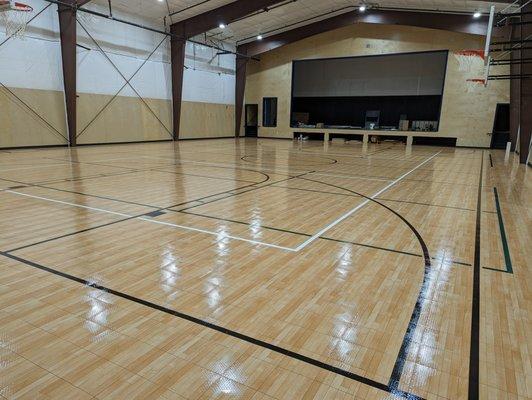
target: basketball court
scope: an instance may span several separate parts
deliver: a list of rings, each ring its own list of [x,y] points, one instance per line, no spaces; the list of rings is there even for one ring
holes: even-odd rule
[[[150,5],[115,1],[33,1],[29,3],[0,2],[4,32],[0,38],[0,246],[0,399],[532,399],[530,297],[532,254],[532,181],[530,157],[530,83],[527,58],[530,3],[458,1],[447,10],[415,0],[398,7],[392,2],[323,5],[320,1],[160,1]]]

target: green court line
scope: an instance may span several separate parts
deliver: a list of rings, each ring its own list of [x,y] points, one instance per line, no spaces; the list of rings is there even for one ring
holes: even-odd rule
[[[506,270],[501,270],[490,268],[485,267],[485,269],[513,274],[513,270],[512,265],[510,253],[505,231],[503,218],[500,205],[498,192],[495,186],[494,189],[493,187],[499,226],[500,230],[500,234],[503,248],[506,267]]]

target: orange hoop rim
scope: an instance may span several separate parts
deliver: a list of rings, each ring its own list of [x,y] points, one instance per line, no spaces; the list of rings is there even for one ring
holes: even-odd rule
[[[485,84],[486,80],[485,79],[477,78],[472,78],[470,79],[466,79],[466,81],[474,83],[483,84]]]
[[[32,12],[34,8],[26,4],[18,2],[15,2],[13,7],[3,9],[3,10],[0,8],[0,12],[5,11],[9,11],[28,12]],[[5,6],[9,6],[10,5],[10,1],[2,0],[0,0],[0,7]]]
[[[455,51],[454,53],[459,56],[478,57],[485,59],[485,54],[484,50],[472,49],[467,49],[465,50]]]

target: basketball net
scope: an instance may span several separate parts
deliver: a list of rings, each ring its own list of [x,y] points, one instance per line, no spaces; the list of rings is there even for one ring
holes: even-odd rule
[[[479,88],[485,87],[486,83],[486,80],[477,77],[483,75],[485,66],[484,61],[485,55],[483,50],[465,50],[457,51],[453,53],[459,65],[458,70],[463,73],[466,79],[466,90],[469,94]]]
[[[25,36],[27,24],[31,16],[33,9],[31,6],[10,0],[0,0],[0,18],[4,24],[7,37],[13,37],[24,38]]]

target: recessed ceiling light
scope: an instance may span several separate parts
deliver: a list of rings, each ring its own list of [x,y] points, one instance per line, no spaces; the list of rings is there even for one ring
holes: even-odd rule
[[[224,23],[220,23],[219,26],[220,29],[225,29],[226,25]]]
[[[259,34],[257,37],[257,40],[262,40],[263,38],[263,36]]]
[[[474,18],[480,18],[482,16],[481,12],[477,11],[475,11],[473,15]]]
[[[366,11],[366,5],[363,4],[359,6],[359,11],[362,12]]]

